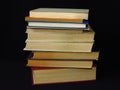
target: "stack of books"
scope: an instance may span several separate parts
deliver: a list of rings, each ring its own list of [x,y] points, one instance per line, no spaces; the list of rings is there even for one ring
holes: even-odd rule
[[[40,84],[63,83],[72,82],[85,81],[96,80],[96,66],[93,61],[97,61],[99,56],[99,51],[93,51],[94,39],[95,33],[94,31],[89,24],[88,20],[89,14],[89,9],[83,9],[53,8],[38,8],[36,9],[30,10],[29,14],[30,15],[25,17],[25,19],[28,23],[26,32],[27,34],[26,45],[24,49],[24,50],[29,51],[31,51],[27,59],[28,60],[27,67],[31,67],[32,73],[33,84],[35,85]]]

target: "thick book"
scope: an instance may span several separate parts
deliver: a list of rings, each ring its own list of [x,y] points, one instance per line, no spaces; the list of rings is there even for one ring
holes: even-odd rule
[[[62,59],[67,60],[98,60],[99,56],[99,51],[85,52],[50,52],[52,51],[47,52],[46,50],[46,52],[42,51],[44,52],[37,51],[39,52],[35,51],[33,51],[29,54],[33,57],[31,58],[38,59],[54,59],[52,60],[57,59],[62,60],[60,59],[64,60]]]
[[[82,19],[72,19],[62,18],[64,19],[60,18],[61,19],[57,18],[42,18],[34,17],[26,16],[25,19],[25,21],[29,22],[30,21],[35,21],[48,22],[70,22],[74,23],[72,22],[77,23],[81,23],[85,21]]]
[[[91,52],[92,50],[92,46],[93,48],[94,41],[92,42],[84,42],[76,43],[72,42],[74,43],[70,42],[71,43],[67,42],[69,43],[64,42],[66,43],[62,42],[26,42],[26,46],[25,46],[24,50],[28,50],[29,52],[29,50],[34,51],[55,51],[70,52]]]
[[[63,18],[68,19],[84,19],[88,20],[89,9],[79,9],[65,8],[37,8],[29,11],[29,15],[30,17],[45,18],[58,18],[61,19],[59,18],[65,19]]]
[[[27,38],[26,42],[29,41],[35,42],[33,41],[38,42],[44,42],[42,41],[47,42],[87,42],[94,41],[95,32],[93,30],[85,31],[81,32],[81,30],[74,30],[70,31],[72,30],[66,30],[68,31],[61,30],[57,31],[53,30],[49,31],[51,30],[41,30],[43,31],[39,30],[41,31],[37,30],[34,30],[34,31],[30,29],[27,29],[27,33],[26,31],[27,34]]]
[[[96,80],[96,68],[95,66],[90,69],[74,69],[76,68],[72,69],[69,69],[65,68],[67,69],[63,68],[64,69],[60,68],[44,68],[40,67],[42,68],[37,68],[33,67],[31,68],[32,70],[32,77],[33,83],[32,81],[33,85],[49,84],[55,84],[64,83],[83,82],[91,81]]]

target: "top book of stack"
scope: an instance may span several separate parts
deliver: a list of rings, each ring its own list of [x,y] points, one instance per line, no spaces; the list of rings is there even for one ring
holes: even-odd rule
[[[89,9],[74,9],[60,8],[36,8],[38,9],[34,9],[29,12],[29,16],[31,17],[42,18],[46,18],[61,19],[83,19],[88,20],[88,17]]]

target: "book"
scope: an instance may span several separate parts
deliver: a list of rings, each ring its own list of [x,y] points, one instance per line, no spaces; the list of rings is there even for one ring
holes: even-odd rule
[[[84,42],[76,43],[72,42],[74,43],[70,43],[56,42],[26,42],[26,46],[25,46],[24,50],[28,50],[29,52],[29,50],[34,51],[55,51],[70,52],[91,52],[94,42]]]
[[[30,17],[45,18],[58,18],[61,19],[59,18],[65,19],[63,18],[68,19],[86,19],[87,21],[88,17],[89,9],[74,9],[70,8],[72,9],[68,8],[35,8],[37,9],[30,10],[29,15]]]
[[[39,29],[50,30],[48,29],[55,30],[90,30],[89,25],[90,24],[86,25],[86,28],[76,28],[72,27],[74,28],[70,27],[66,27],[68,28],[62,27],[48,27],[36,26],[26,26],[27,29]]]
[[[87,28],[88,30],[88,25],[85,25],[85,27],[57,27],[49,26],[51,27],[47,26],[27,26],[27,28],[30,28],[39,29],[37,28],[42,29],[58,29],[65,30],[66,28],[66,30],[70,29],[68,30],[73,29],[79,30],[82,29],[86,30]]]
[[[68,22],[81,23],[85,21],[85,20],[78,18],[80,19],[71,19],[63,18],[65,19],[59,18],[61,19],[57,18],[52,18],[46,17],[48,18],[41,17],[43,18],[34,17],[26,16],[25,19],[25,21],[29,22],[30,21],[34,21],[47,22]]]
[[[45,51],[44,53],[44,51],[40,52],[42,51],[36,52],[38,51],[33,51],[29,54],[31,55],[33,59],[57,59],[62,60],[60,59],[64,60],[62,59],[67,60],[98,60],[99,56],[99,51],[85,52],[52,52],[48,51],[50,52]]]
[[[65,69],[57,68],[44,68],[40,67],[42,68],[37,68],[33,67],[31,68],[32,72],[31,71],[32,75],[33,85],[49,84],[64,83],[79,82],[83,82],[92,81],[96,80],[96,68],[95,66],[90,69],[80,69],[82,68],[77,69],[73,68],[74,69],[69,69],[65,68],[67,69],[63,68]]]
[[[30,34],[35,33],[39,33],[37,34],[42,33],[81,33],[86,30],[82,29],[48,29],[34,28],[26,28],[26,32],[28,35],[28,33]],[[90,28],[89,28],[85,31],[90,31]]]
[[[95,32],[93,30],[85,31],[81,32],[80,30],[75,31],[77,30],[72,31],[74,30],[70,31],[72,30],[65,31],[63,30],[55,31],[54,33],[54,30],[48,31],[44,30],[44,31],[35,30],[32,32],[31,30],[30,32],[28,28],[26,34],[27,32],[27,38],[26,42],[29,41],[35,42],[33,41],[38,42],[44,42],[42,41],[47,42],[87,42],[94,41]],[[37,32],[34,32],[35,31]]]
[[[88,60],[64,60],[60,59],[62,60],[54,59],[55,60],[49,59],[33,59],[29,58],[27,64],[27,66],[32,67],[56,67],[71,68],[92,68],[93,62],[94,61]]]
[[[86,28],[87,28],[87,24],[85,23],[69,23],[55,22],[36,22],[30,21],[32,22],[28,22],[28,26],[38,27],[43,28],[77,28],[78,30],[78,28],[82,29],[83,27],[83,29]]]

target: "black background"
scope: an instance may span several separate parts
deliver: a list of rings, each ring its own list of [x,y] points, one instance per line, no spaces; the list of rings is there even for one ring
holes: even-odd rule
[[[70,89],[75,90],[79,89],[84,90],[96,90],[111,89],[119,88],[120,73],[119,66],[119,39],[120,37],[119,32],[120,34],[119,27],[120,23],[119,22],[119,15],[120,17],[119,10],[119,5],[118,1],[113,0],[113,1],[95,0],[44,0],[12,0],[8,1],[5,1],[1,2],[1,8],[0,12],[1,17],[0,22],[1,22],[0,26],[1,36],[1,49],[0,70],[0,85],[2,89],[1,90],[13,89],[18,90],[25,90],[23,89],[30,90],[39,90],[58,89],[63,90]],[[40,8],[39,7],[68,8],[88,8],[90,9],[89,18],[89,22],[92,27],[96,33],[95,38],[95,43],[97,47],[100,51],[100,55],[98,63],[97,72],[97,81],[84,83],[74,83],[50,85],[32,86],[31,75],[30,68],[26,67],[25,66],[27,62],[25,58],[28,52],[22,51],[25,46],[26,35],[25,33],[27,24],[24,19],[25,16],[29,15],[29,10],[36,8]]]

